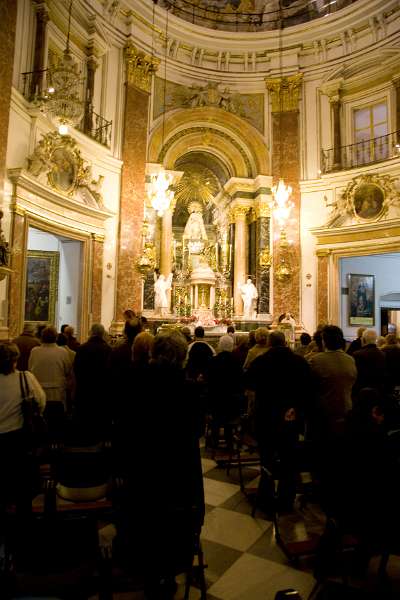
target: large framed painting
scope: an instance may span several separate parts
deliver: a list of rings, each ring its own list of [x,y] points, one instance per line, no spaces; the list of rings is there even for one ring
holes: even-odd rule
[[[354,326],[374,326],[375,317],[375,300],[374,275],[356,274],[348,274],[349,301],[349,325]]]
[[[36,322],[54,324],[57,298],[58,294],[59,264],[59,252],[53,251],[44,251],[28,250],[27,255],[26,288],[25,301],[25,311],[24,320],[30,322]]]

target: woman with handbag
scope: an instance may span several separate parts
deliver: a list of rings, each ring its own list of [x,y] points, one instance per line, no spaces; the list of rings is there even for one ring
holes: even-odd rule
[[[0,343],[0,515],[3,516],[3,510],[8,503],[15,502],[19,513],[22,509],[29,510],[31,498],[29,493],[30,477],[27,442],[24,419],[24,403],[37,403],[38,412],[43,413],[46,402],[46,395],[42,388],[33,374],[27,371],[20,372],[16,368],[19,352],[18,347],[11,343]]]

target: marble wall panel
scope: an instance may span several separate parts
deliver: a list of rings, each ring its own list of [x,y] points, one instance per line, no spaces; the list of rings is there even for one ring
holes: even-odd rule
[[[328,322],[328,263],[329,258],[328,255],[318,255],[317,272],[317,324],[326,323]]]
[[[149,99],[148,94],[136,88],[132,85],[127,85],[126,94],[125,120],[123,150],[122,157],[124,162],[122,171],[120,209],[120,220],[118,248],[117,294],[115,319],[121,322],[124,309],[142,310],[142,280],[135,268],[135,262],[141,250],[142,241],[141,236],[141,228],[144,216],[145,184],[146,152]]]
[[[274,277],[273,306],[274,317],[278,317],[282,313],[288,311],[292,313],[297,322],[300,317],[300,194],[299,181],[300,177],[299,128],[298,111],[272,113],[273,142],[272,153],[272,171],[276,184],[279,176],[283,178],[286,184],[293,188],[291,199],[294,204],[287,227],[287,238],[291,244],[286,250],[279,247],[279,230],[275,229],[273,237],[274,241],[274,259],[273,264],[275,272],[282,258],[288,261],[290,265],[291,277],[287,282],[283,282]]]
[[[22,303],[25,293],[23,289],[24,279],[25,257],[25,233],[26,229],[25,222],[25,216],[15,211],[12,216],[12,221],[10,239],[10,246],[12,249],[10,266],[13,271],[9,278],[8,313],[8,325],[11,339],[16,336],[22,331],[24,309]]]
[[[91,299],[91,303],[92,323],[100,323],[102,320],[101,312],[102,294],[103,257],[104,244],[102,240],[99,240],[92,236],[92,276]]]
[[[14,54],[15,37],[16,29],[17,3],[16,0],[2,0],[0,3],[0,10],[1,14],[0,23],[0,87],[1,91],[0,100],[0,204],[2,200],[6,163],[7,141],[8,137],[10,104]]]
[[[270,313],[270,267],[262,267],[259,262],[260,252],[264,249],[270,247],[270,217],[260,217],[257,221],[257,261],[256,265],[257,271],[257,289],[259,298],[258,299],[258,313]]]
[[[154,299],[155,295],[154,290],[154,273],[150,271],[147,275],[144,281],[143,304],[143,308],[149,310],[154,310]]]

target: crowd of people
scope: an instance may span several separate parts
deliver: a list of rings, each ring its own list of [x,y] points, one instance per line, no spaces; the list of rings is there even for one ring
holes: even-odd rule
[[[397,442],[400,419],[400,344],[395,334],[388,335],[378,348],[376,331],[362,328],[348,348],[340,328],[330,324],[317,329],[312,338],[306,333],[300,335],[300,344],[294,351],[288,346],[283,332],[260,327],[246,335],[236,333],[232,325],[214,346],[205,340],[204,328],[196,327],[193,338],[188,328],[163,330],[153,336],[145,319],[127,310],[123,336],[111,345],[103,324],[93,324],[88,340],[79,344],[71,326],[63,325],[60,332],[48,325],[36,333],[29,323],[12,343],[0,343],[0,452],[13,458],[2,466],[2,488],[0,499],[2,515],[10,499],[25,509],[33,494],[32,482],[19,474],[27,472],[26,462],[21,374],[25,372],[30,399],[46,417],[49,430],[59,436],[71,436],[83,446],[112,441],[113,467],[126,481],[117,516],[118,541],[141,563],[149,582],[174,574],[191,542],[187,535],[193,525],[200,530],[205,511],[200,459],[199,440],[207,432],[209,444],[215,448],[222,442],[229,447],[232,443],[232,430],[243,421],[257,440],[262,466],[279,482],[277,495],[270,481],[265,481],[261,496],[263,510],[292,511],[300,472],[306,468],[313,474],[316,495],[325,512],[350,524],[369,544],[388,543],[398,533],[396,505],[400,499],[397,489],[400,453]],[[155,539],[160,551],[154,552]]]

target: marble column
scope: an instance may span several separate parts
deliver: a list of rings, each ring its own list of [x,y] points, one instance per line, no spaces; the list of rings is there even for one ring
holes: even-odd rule
[[[317,324],[326,324],[328,321],[328,278],[329,256],[328,252],[324,251],[318,251],[317,254]]]
[[[145,189],[145,177],[147,146],[149,99],[152,76],[156,69],[156,63],[151,57],[136,49],[130,42],[125,48],[125,56],[127,76],[126,81],[124,135],[122,151],[123,166],[121,180],[120,213],[118,248],[117,289],[114,321],[121,323],[124,309],[142,310],[142,280],[135,268],[135,263],[142,249],[142,237],[141,232],[144,215]]]
[[[9,334],[11,338],[16,337],[22,330],[24,315],[24,308],[22,305],[22,300],[25,296],[25,291],[23,290],[25,265],[27,229],[25,212],[13,205],[11,209],[11,223],[10,238],[9,242],[12,249],[10,265],[12,272],[9,278],[8,309],[8,320]]]
[[[240,287],[246,282],[246,269],[247,259],[246,255],[247,245],[247,214],[249,210],[249,206],[236,206],[231,210],[235,225],[235,237],[234,260],[234,274],[233,287],[234,309],[234,314],[238,316],[243,315],[243,304]]]
[[[4,178],[6,165],[6,158],[9,123],[12,80],[16,28],[17,4],[16,0],[2,0],[1,5],[0,34],[0,54],[1,58],[0,79],[0,87],[1,91],[0,100],[0,206],[2,205],[3,197]]]
[[[256,243],[257,245],[256,282],[259,299],[258,300],[258,314],[270,314],[270,268],[271,264],[270,247],[270,221],[269,208],[266,206],[261,206],[256,210],[257,220]]]
[[[396,126],[397,136],[396,143],[400,143],[400,76],[395,77],[397,78],[393,78],[393,81],[395,89],[396,99]]]
[[[336,170],[340,169],[342,161],[341,154],[341,127],[340,118],[341,104],[340,97],[337,93],[337,95],[331,96],[329,100],[330,102],[332,113],[333,135],[333,168]]]
[[[103,272],[103,261],[104,241],[104,237],[95,234],[91,234],[91,261],[92,259],[91,270],[91,317],[92,323],[88,324],[90,325],[94,323],[101,323],[102,286]]]
[[[172,220],[174,207],[172,206],[163,213],[161,226],[160,271],[167,279],[172,269],[172,242],[173,238],[172,225]]]
[[[42,91],[44,74],[43,70],[46,64],[46,40],[47,24],[49,20],[48,8],[45,1],[37,0],[35,5],[36,15],[36,26],[35,43],[33,69],[30,88],[30,98],[33,99]]]
[[[94,56],[89,54],[86,65],[86,92],[85,101],[84,124],[84,132],[88,134],[92,133],[93,125],[93,98],[94,94],[95,74],[98,64]],[[88,48],[88,51],[92,51],[92,48]]]
[[[286,232],[289,246],[285,248],[279,241],[279,229],[274,223],[273,270],[273,312],[276,319],[283,312],[290,311],[298,322],[300,317],[300,190],[299,186],[300,174],[300,146],[298,106],[300,89],[302,84],[302,73],[292,76],[266,80],[267,89],[270,93],[272,117],[272,171],[275,183],[278,183],[279,178],[283,178],[285,184],[292,187],[291,200],[294,204],[289,221],[286,226]],[[282,264],[282,259],[290,265],[290,279],[281,278],[276,275],[278,267]]]

